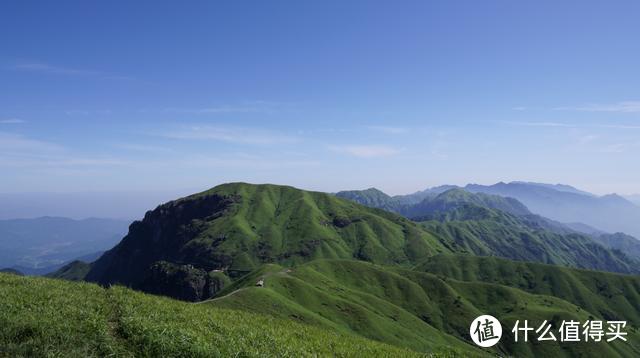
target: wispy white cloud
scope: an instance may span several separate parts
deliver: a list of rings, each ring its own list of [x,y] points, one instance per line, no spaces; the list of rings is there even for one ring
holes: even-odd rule
[[[601,128],[620,129],[627,129],[636,130],[640,129],[640,125],[630,125],[616,124],[612,124],[610,125],[597,125],[595,126]]]
[[[122,165],[129,164],[126,160],[102,156],[95,156],[79,155],[70,151],[61,145],[45,141],[29,138],[22,135],[12,133],[0,132],[0,166],[44,168],[47,167],[84,167],[91,166]]]
[[[191,140],[206,140],[219,141],[240,144],[264,145],[294,143],[300,141],[300,138],[282,133],[264,129],[244,127],[216,126],[203,125],[187,127],[161,134],[161,136],[172,139]]]
[[[66,109],[65,114],[70,115],[80,115],[84,116],[89,115],[102,115],[111,114],[112,112],[113,111],[107,109],[105,110],[90,110],[74,109],[72,110],[67,110]]]
[[[508,121],[498,121],[498,123],[517,126],[538,127],[546,127],[569,128],[595,128],[612,129],[635,130],[640,129],[640,125],[612,124],[587,123],[581,124],[572,123],[554,122],[530,122]]]
[[[332,151],[345,154],[352,156],[364,158],[386,157],[395,155],[401,152],[401,150],[393,147],[382,145],[347,145],[345,146],[331,146],[328,148]]]
[[[13,69],[23,71],[37,72],[53,74],[70,75],[98,75],[102,74],[101,72],[89,70],[61,67],[51,65],[43,63],[31,62],[33,63],[23,63],[13,66]]]
[[[208,114],[243,113],[276,113],[288,110],[296,106],[294,103],[259,100],[254,100],[250,101],[243,101],[232,104],[221,104],[195,108],[173,107],[169,107],[161,109],[162,112],[189,113],[194,114]],[[153,112],[153,110],[144,109],[140,112]]]
[[[518,126],[539,127],[560,127],[573,128],[577,126],[574,124],[565,123],[559,122],[550,122],[546,121],[536,122],[527,121],[529,122],[509,121],[499,121],[499,123],[507,124],[512,125]]]
[[[176,166],[183,165],[188,167],[205,168],[225,167],[244,168],[248,168],[262,170],[266,170],[283,168],[304,167],[312,167],[320,165],[320,162],[313,160],[294,160],[279,158],[270,158],[259,156],[251,156],[241,155],[226,157],[201,155],[199,156],[192,156],[175,164]]]
[[[599,148],[599,151],[605,153],[622,153],[626,151],[630,146],[628,143],[612,143],[614,144],[609,144],[603,147]]]
[[[28,154],[41,153],[57,153],[63,150],[63,147],[55,144],[39,140],[28,138],[18,134],[4,132],[0,132],[0,153],[4,154],[11,153],[24,153]]]
[[[582,106],[564,107],[560,107],[554,109],[556,110],[581,111],[594,112],[609,112],[632,113],[640,113],[640,101],[623,101],[609,104],[590,104]]]
[[[45,63],[37,62],[27,62],[23,63],[20,63],[10,67],[10,69],[17,71],[29,72],[58,75],[73,76],[88,76],[111,80],[133,80],[133,78],[116,74],[99,71],[84,69],[57,66]]]
[[[369,126],[367,127],[369,130],[386,133],[387,134],[403,134],[408,132],[408,129],[403,127],[387,126],[381,126],[375,125],[377,126]]]
[[[599,136],[589,134],[591,135],[584,135],[579,138],[578,139],[578,143],[581,145],[587,144],[592,142],[598,139],[599,137]]]
[[[116,148],[132,151],[142,152],[155,153],[167,153],[174,152],[174,150],[170,148],[165,146],[149,145],[133,143],[116,143],[112,145]]]
[[[26,122],[24,120],[16,118],[10,118],[8,119],[0,119],[0,124],[22,124]]]

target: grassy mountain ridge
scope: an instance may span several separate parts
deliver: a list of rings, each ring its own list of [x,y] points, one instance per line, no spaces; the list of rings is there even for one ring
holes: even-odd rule
[[[394,198],[375,188],[371,188],[363,190],[339,191],[335,196],[345,199],[351,200],[368,207],[373,207],[393,212],[397,212],[404,204],[404,202],[398,199]]]
[[[439,255],[428,259],[425,263],[419,265],[413,270],[428,272],[465,282],[476,282],[493,283],[517,288],[533,294],[542,294],[557,297],[577,305],[599,316],[608,319],[621,319],[628,320],[632,326],[640,327],[640,275],[626,275],[586,270],[563,268],[558,266],[527,262],[512,261],[495,257],[480,257],[468,255]]]
[[[463,205],[473,205],[479,207],[484,207],[498,210],[519,216],[532,214],[523,204],[512,198],[483,194],[473,194],[461,189],[450,189],[436,196],[427,198],[421,202],[415,205],[403,208],[399,211],[403,215],[412,218],[428,216],[434,213],[441,213],[451,211]]]
[[[55,277],[76,278],[89,268],[86,279],[106,285],[122,284],[151,293],[193,301],[208,300],[198,304],[180,303],[123,289],[98,289],[91,285],[49,287],[50,281],[11,281],[3,292],[13,315],[3,318],[9,323],[5,339],[17,353],[31,336],[20,333],[15,300],[29,288],[52,291],[38,293],[47,310],[82,300],[67,289],[95,295],[91,307],[94,326],[82,326],[99,346],[82,348],[99,355],[124,354],[170,355],[185,351],[185,355],[247,354],[302,355],[315,351],[290,343],[290,333],[270,331],[265,335],[249,328],[250,320],[276,319],[265,324],[296,321],[317,330],[309,339],[312,348],[329,355],[335,347],[316,348],[315,343],[328,338],[323,332],[334,331],[346,340],[355,335],[421,353],[451,353],[465,356],[491,354],[519,356],[599,356],[624,357],[640,355],[640,334],[634,329],[629,332],[631,343],[562,345],[558,343],[538,344],[513,343],[509,331],[499,345],[487,351],[476,349],[468,336],[470,322],[481,314],[493,314],[507,327],[518,319],[551,320],[556,327],[562,319],[625,319],[636,325],[639,321],[640,286],[636,277],[517,262],[469,255],[503,256],[515,259],[629,272],[639,269],[621,253],[608,250],[584,236],[560,234],[549,229],[546,222],[526,213],[518,215],[488,206],[499,203],[519,207],[493,197],[452,190],[430,197],[432,220],[420,223],[380,209],[370,208],[328,194],[305,191],[286,186],[231,183],[161,205],[130,226],[129,235],[90,266],[75,262]],[[55,334],[54,345],[60,343],[62,328],[54,325],[52,329],[34,328],[35,322],[27,328],[35,333],[32,350],[52,342],[45,338]],[[232,319],[236,313],[222,309],[241,310],[250,315],[240,319],[248,334],[219,319]],[[234,343],[227,349],[211,342],[221,332]],[[282,334],[285,339],[266,347],[271,335]],[[57,312],[40,312],[51,320]],[[288,351],[287,343],[302,351]]]
[[[635,323],[639,309],[631,303],[633,295],[628,297],[629,304],[616,311],[610,308],[616,305],[617,300],[606,300],[595,293],[586,296],[600,299],[590,307],[579,300],[586,297],[573,297],[569,287],[564,299],[548,291],[541,293],[528,292],[520,286],[520,281],[499,283],[457,279],[456,275],[449,276],[442,271],[426,272],[426,263],[413,270],[396,267],[388,267],[351,260],[317,260],[290,269],[252,277],[264,279],[264,287],[255,287],[251,282],[233,293],[202,303],[216,306],[265,313],[276,317],[293,319],[309,324],[362,335],[369,338],[426,352],[443,344],[463,349],[471,342],[468,333],[470,322],[482,313],[496,315],[504,324],[506,338],[494,349],[486,350],[493,354],[519,356],[589,356],[628,357],[640,353],[639,343],[606,345],[598,344],[577,344],[569,346],[557,343],[535,344],[514,343],[509,329],[517,319],[528,319],[540,323],[545,319],[559,323],[561,319],[585,321],[593,317],[624,318]],[[593,279],[588,271],[563,269],[565,274],[578,280],[584,286],[611,278],[610,290],[625,289],[625,276],[601,273],[598,279]],[[503,259],[503,270],[508,262],[515,266],[521,264]],[[630,331],[632,337],[640,337],[636,331]],[[439,255],[426,261],[442,257],[450,255]],[[548,266],[551,273],[554,266]]]
[[[419,353],[350,335],[257,314],[221,309],[205,305],[196,305],[141,293],[120,287],[103,288],[94,284],[69,282],[58,280],[0,274],[0,356],[15,357],[49,357],[53,356],[76,357],[106,356],[133,357],[148,356],[194,357],[241,356],[245,357],[324,356],[354,357],[358,356],[405,357],[419,357]],[[449,356],[451,350],[446,349],[442,356]]]
[[[396,210],[405,216],[424,221],[423,226],[434,235],[454,244],[454,250],[468,252],[483,256],[497,256],[511,259],[625,273],[640,273],[640,262],[633,258],[633,250],[627,252],[630,256],[615,249],[622,248],[619,238],[605,241],[590,236],[577,233],[561,224],[533,214],[522,204],[514,199],[480,193],[471,193],[459,188],[454,188],[429,197],[414,205],[400,207]],[[352,198],[361,202],[361,197],[353,193]],[[626,241],[631,249],[635,243]]]
[[[618,250],[633,258],[640,259],[640,241],[634,237],[627,235],[623,233],[615,233],[613,234],[600,234],[590,235],[594,240],[599,243],[606,247]]]
[[[621,253],[604,248],[585,236],[557,234],[546,230],[546,222],[527,213],[526,208],[516,202],[495,196],[471,194],[458,189],[449,190],[427,200],[435,204],[429,209],[433,217],[444,219],[444,223],[432,221],[419,225],[403,217],[380,209],[370,208],[324,193],[304,191],[288,186],[230,183],[164,204],[146,214],[144,219],[131,225],[129,234],[115,247],[92,264],[85,279],[103,284],[119,283],[148,292],[194,301],[213,297],[236,279],[266,263],[292,266],[318,259],[353,259],[388,265],[411,266],[435,254],[459,252],[627,273],[640,271],[640,267]],[[491,207],[502,208],[527,215],[517,216]]]
[[[91,268],[91,264],[78,260],[73,261],[54,272],[44,275],[45,277],[62,279],[72,281],[80,281],[84,280],[87,274]]]
[[[466,251],[481,256],[495,256],[522,261],[536,262],[581,268],[624,273],[640,273],[638,262],[619,251],[605,248],[587,236],[578,234],[560,234],[544,229],[533,229],[520,218],[504,213],[486,209],[493,215],[481,220],[456,220],[444,222],[431,221],[423,222],[424,227],[438,237],[445,237],[454,242],[459,251]]]
[[[173,275],[181,270],[149,271],[155,263],[162,261],[184,266],[196,277],[203,277],[209,272],[221,269],[233,278],[251,271],[265,263],[292,265],[316,259],[355,259],[387,264],[411,265],[431,255],[451,251],[449,243],[432,235],[413,222],[395,214],[362,206],[324,193],[304,191],[286,186],[232,183],[218,186],[210,190],[164,204],[146,214],[144,219],[131,225],[129,234],[115,247],[94,263],[87,276],[88,280],[104,284],[119,283],[138,288],[144,288],[150,279],[171,281],[182,280],[183,274]],[[209,284],[206,278],[196,283],[195,291],[207,291],[203,288]],[[179,281],[176,286],[185,286]]]

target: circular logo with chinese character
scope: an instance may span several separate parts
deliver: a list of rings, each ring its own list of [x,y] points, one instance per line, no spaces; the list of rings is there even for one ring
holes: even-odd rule
[[[472,323],[470,327],[470,336],[476,345],[486,348],[491,347],[498,343],[502,335],[502,327],[498,319],[490,315],[483,315],[476,318]]]

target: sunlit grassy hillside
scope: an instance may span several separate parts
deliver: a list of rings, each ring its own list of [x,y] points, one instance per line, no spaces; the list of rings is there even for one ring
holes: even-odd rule
[[[505,356],[530,357],[632,357],[640,355],[640,335],[636,329],[639,308],[637,298],[640,277],[563,268],[548,265],[525,263],[464,255],[442,255],[434,258],[413,270],[397,267],[381,266],[361,261],[345,260],[318,260],[289,269],[278,268],[274,265],[259,271],[222,292],[223,296],[203,304],[267,313],[276,317],[287,318],[346,333],[355,333],[364,337],[424,352],[437,351],[446,345],[460,350],[474,351],[468,332],[470,323],[480,314],[491,314],[500,319],[504,326],[505,338],[487,353]],[[549,342],[515,343],[510,331],[515,321],[525,319],[539,324],[548,319],[557,331],[562,320],[627,320],[629,324],[629,342],[593,343],[571,343]],[[262,277],[265,287],[255,287],[254,283]],[[468,272],[466,276],[457,271]]]
[[[275,356],[280,357],[325,356],[412,357],[420,354],[404,349],[390,346],[350,335],[257,314],[218,308],[208,305],[198,305],[145,294],[119,287],[105,289],[93,284],[68,282],[59,280],[0,274],[0,357],[48,357],[137,356],[158,357],[162,356],[181,357],[230,357]]]

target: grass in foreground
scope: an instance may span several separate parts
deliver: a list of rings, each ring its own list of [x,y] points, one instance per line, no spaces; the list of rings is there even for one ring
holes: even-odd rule
[[[256,314],[182,302],[145,294],[119,287],[105,289],[93,284],[68,282],[57,280],[0,274],[0,356],[15,357],[25,356],[72,357],[110,356],[235,357],[271,356],[286,357],[315,356],[340,356],[411,357],[420,355],[412,351],[394,347],[346,334],[337,333],[289,321]]]

